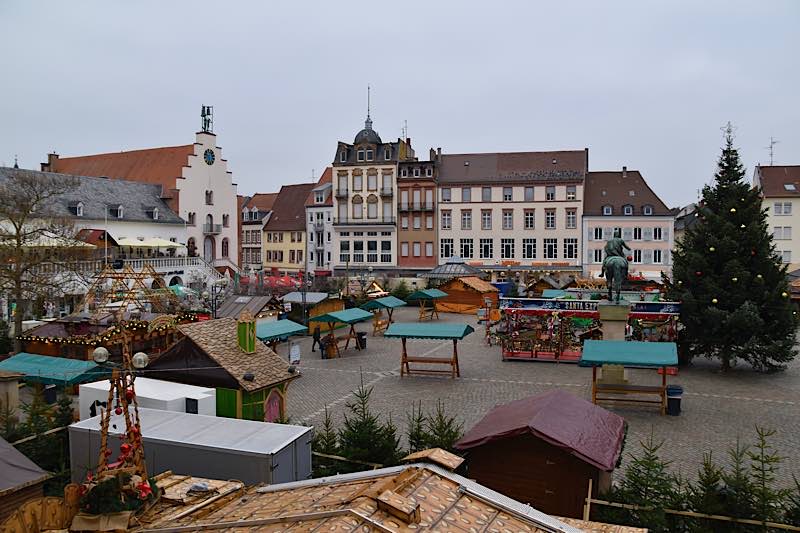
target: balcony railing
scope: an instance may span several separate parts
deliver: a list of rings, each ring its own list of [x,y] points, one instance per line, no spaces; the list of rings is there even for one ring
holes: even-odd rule
[[[384,217],[370,218],[354,218],[344,217],[334,218],[334,225],[396,225],[396,217],[385,216]]]
[[[314,244],[314,248],[317,250],[324,250],[324,242],[317,240]]]
[[[390,186],[386,188],[382,188],[380,192],[381,196],[388,197],[394,196],[393,195],[393,190]]]
[[[157,272],[161,274],[167,272],[192,268],[204,270],[208,275],[218,279],[223,276],[201,257],[194,257],[180,256],[178,257],[158,257],[125,259],[119,258],[115,259],[109,258],[108,265],[113,268],[129,266],[136,271],[140,271],[146,265],[150,265]],[[35,268],[36,274],[49,273],[55,274],[65,272],[73,272],[85,275],[90,275],[102,271],[106,265],[105,259],[59,263],[44,263]]]
[[[335,196],[338,198],[344,198],[348,197],[349,193],[348,189],[344,188],[341,188],[336,190]]]
[[[434,203],[426,203],[414,202],[416,203],[404,204],[399,204],[398,207],[399,211],[403,212],[414,211],[434,211]]]
[[[203,227],[203,233],[206,234],[220,234],[222,231],[222,224],[204,224]]]
[[[323,231],[324,229],[324,222],[322,221],[315,221],[313,225],[315,231]]]

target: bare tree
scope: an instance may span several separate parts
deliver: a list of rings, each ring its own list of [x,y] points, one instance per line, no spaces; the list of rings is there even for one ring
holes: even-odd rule
[[[77,231],[69,219],[55,216],[53,207],[59,196],[79,186],[78,179],[71,176],[20,169],[0,168],[0,288],[10,292],[16,303],[14,326],[15,336],[22,332],[22,323],[27,304],[37,299],[59,293],[65,282],[64,272],[69,270],[76,262],[87,254],[88,246],[76,239]],[[15,350],[19,351],[21,345],[17,340]]]

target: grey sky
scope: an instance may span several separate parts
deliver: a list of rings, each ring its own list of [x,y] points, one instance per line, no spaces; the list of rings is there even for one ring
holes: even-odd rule
[[[0,0],[0,163],[11,164],[18,153],[21,167],[36,168],[52,149],[65,156],[191,143],[200,123],[200,105],[215,105],[215,130],[241,194],[276,191],[281,184],[305,181],[333,160],[337,139],[349,141],[363,125],[367,82],[373,86],[373,124],[384,140],[399,137],[404,119],[417,154],[426,158],[428,148],[440,146],[447,153],[590,148],[590,170],[638,168],[670,207],[695,200],[696,190],[712,177],[721,142],[720,127],[729,119],[737,126],[737,140],[750,178],[754,164],[767,162],[769,137],[777,137],[776,164],[800,164],[800,31],[800,2],[640,2],[231,2],[40,2]]]

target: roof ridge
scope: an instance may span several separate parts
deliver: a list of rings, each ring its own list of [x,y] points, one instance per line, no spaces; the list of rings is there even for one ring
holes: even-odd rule
[[[59,156],[58,160],[74,159],[83,158],[104,156],[122,154],[127,154],[139,152],[174,149],[183,148],[193,148],[196,143],[191,143],[191,144],[168,146],[162,147],[144,148],[129,150],[124,150],[83,155],[71,156]]]

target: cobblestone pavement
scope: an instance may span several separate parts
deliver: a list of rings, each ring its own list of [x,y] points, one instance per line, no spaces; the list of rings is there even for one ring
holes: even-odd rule
[[[300,339],[303,357],[301,365],[302,376],[290,385],[287,400],[289,417],[293,422],[315,425],[322,421],[326,405],[338,427],[354,390],[361,381],[374,388],[371,405],[374,411],[394,420],[400,434],[405,435],[406,414],[415,402],[422,402],[423,411],[435,410],[437,400],[442,400],[448,413],[458,416],[467,430],[494,406],[556,388],[562,388],[586,399],[590,398],[591,369],[581,368],[574,364],[518,361],[502,362],[499,347],[488,347],[483,341],[483,330],[470,315],[441,314],[442,322],[467,322],[477,330],[458,344],[461,378],[417,376],[399,378],[400,340],[368,336],[367,349],[362,352],[349,348],[340,359],[324,360],[310,351],[311,338]],[[630,423],[625,452],[638,452],[641,441],[652,433],[656,441],[663,441],[662,457],[672,462],[672,468],[686,477],[694,477],[706,451],[712,451],[717,461],[725,462],[727,448],[739,437],[745,442],[753,442],[756,424],[778,431],[771,441],[779,453],[786,458],[780,472],[780,480],[788,486],[793,472],[800,477],[800,459],[795,452],[800,446],[800,362],[796,361],[784,372],[768,375],[741,368],[722,375],[718,372],[719,364],[712,361],[699,361],[668,380],[684,386],[681,417],[660,416],[655,408],[647,406],[609,406]],[[409,354],[449,356],[453,347],[450,341],[408,340]],[[644,384],[661,382],[654,370],[630,370],[631,382]],[[394,311],[396,322],[416,321],[416,309],[405,308]],[[371,331],[371,323],[357,325],[357,331]],[[287,349],[285,344],[278,349],[285,357]]]

